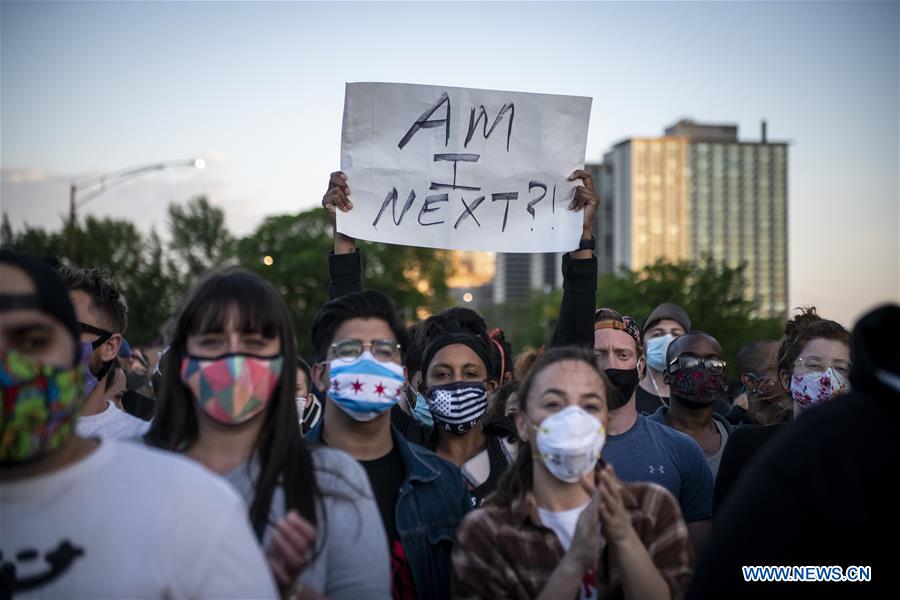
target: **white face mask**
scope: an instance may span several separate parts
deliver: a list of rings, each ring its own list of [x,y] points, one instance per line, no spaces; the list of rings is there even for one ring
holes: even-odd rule
[[[578,406],[570,406],[546,418],[537,427],[536,443],[539,455],[547,469],[559,480],[569,483],[574,483],[594,469],[599,458],[606,439],[605,429],[600,421]]]
[[[302,425],[303,423],[305,408],[306,398],[303,396],[296,396],[295,399],[298,416],[299,424]]]

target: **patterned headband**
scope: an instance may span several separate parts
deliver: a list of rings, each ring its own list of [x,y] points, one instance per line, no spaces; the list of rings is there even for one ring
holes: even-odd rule
[[[626,315],[622,315],[620,320],[602,320],[594,323],[594,330],[610,328],[624,332],[634,339],[637,348],[641,349],[640,331],[638,326],[634,319]]]

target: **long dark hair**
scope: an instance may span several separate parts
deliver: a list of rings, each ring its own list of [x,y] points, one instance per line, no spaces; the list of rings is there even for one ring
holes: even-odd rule
[[[180,366],[186,355],[187,336],[208,331],[223,330],[230,315],[235,314],[237,328],[243,332],[256,332],[267,338],[277,338],[281,341],[282,373],[265,412],[263,425],[254,446],[249,465],[256,458],[260,472],[254,484],[254,496],[250,509],[250,519],[260,540],[267,525],[273,496],[279,484],[284,488],[285,510],[295,509],[311,523],[316,523],[316,504],[321,498],[316,481],[312,456],[301,436],[295,400],[297,353],[291,318],[285,303],[273,287],[258,276],[239,269],[230,269],[211,274],[198,284],[190,295],[177,319],[169,349],[163,357],[162,378],[156,415],[145,439],[152,445],[169,450],[181,452],[198,437],[198,428],[195,399],[180,377]]]
[[[522,382],[517,394],[519,410],[522,415],[526,414],[527,402],[536,378],[547,368],[557,363],[565,361],[574,361],[586,363],[602,379],[606,399],[610,397],[614,390],[604,371],[597,366],[592,349],[573,346],[552,348],[538,358]],[[530,441],[520,442],[515,462],[509,467],[500,479],[495,493],[488,498],[486,502],[502,506],[508,506],[517,498],[531,491],[533,487],[533,455]]]

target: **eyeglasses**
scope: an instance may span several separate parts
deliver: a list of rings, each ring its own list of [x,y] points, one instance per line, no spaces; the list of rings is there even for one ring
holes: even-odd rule
[[[110,338],[114,333],[86,323],[78,322],[79,329],[83,333],[87,333],[100,336],[90,343],[92,349],[96,349]]]
[[[380,362],[386,362],[394,359],[398,354],[401,348],[399,343],[389,340],[374,340],[370,343],[365,343],[361,340],[357,339],[347,339],[335,343],[330,346],[330,350],[334,352],[335,357],[348,362],[355,360],[361,355],[365,348],[369,348],[373,356]]]
[[[756,385],[752,389],[749,385],[745,386],[748,392],[755,394],[767,395],[776,391],[780,388],[781,384],[777,377],[773,376],[765,377],[761,377],[753,373],[748,372],[744,374]]]
[[[795,371],[799,368],[806,372],[824,372],[830,367],[844,377],[848,377],[852,364],[850,361],[840,360],[835,360],[829,363],[818,357],[799,357],[795,362]]]
[[[108,331],[98,327],[82,322],[77,322],[81,332],[89,333],[100,336],[111,336],[113,332]]]
[[[671,373],[680,370],[692,370],[702,366],[708,371],[715,374],[721,374],[724,370],[727,363],[723,360],[718,358],[702,358],[691,356],[679,356],[670,362],[668,366]]]

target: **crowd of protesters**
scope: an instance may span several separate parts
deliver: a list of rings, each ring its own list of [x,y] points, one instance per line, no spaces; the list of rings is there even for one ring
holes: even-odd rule
[[[562,257],[563,294],[555,332],[545,348],[514,351],[510,341],[474,310],[453,307],[411,324],[403,321],[389,291],[366,290],[357,242],[334,229],[334,251],[327,256],[329,299],[306,330],[297,332],[280,293],[257,275],[234,269],[212,272],[196,283],[155,344],[140,349],[127,344],[128,304],[110,274],[86,266],[58,268],[8,248],[0,253],[0,598],[540,598],[585,599],[726,598],[763,593],[790,594],[877,595],[893,587],[888,559],[899,529],[887,485],[900,443],[900,306],[886,305],[863,317],[852,332],[809,307],[791,317],[780,340],[758,339],[741,348],[734,370],[740,398],[731,403],[721,338],[692,326],[704,319],[668,302],[643,316],[597,306],[597,261],[590,244],[598,199],[589,173],[577,170],[569,179],[579,182],[570,210],[583,212],[582,245]],[[749,583],[743,566],[871,566],[870,582]],[[339,172],[332,174],[321,204],[330,216],[352,209],[350,182]],[[309,338],[314,354],[300,357],[297,339]]]

